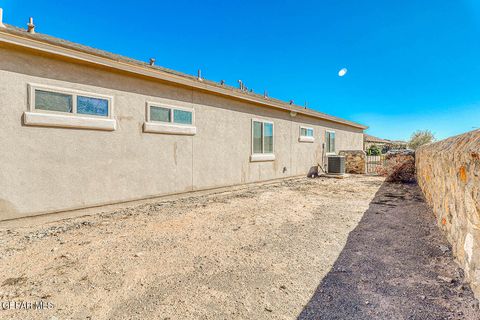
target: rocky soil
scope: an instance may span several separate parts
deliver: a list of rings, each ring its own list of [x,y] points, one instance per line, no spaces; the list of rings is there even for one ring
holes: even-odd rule
[[[447,319],[452,317],[470,319],[477,315],[471,293],[457,270],[444,239],[433,226],[433,218],[424,212],[414,223],[422,223],[421,231],[433,234],[427,247],[414,248],[416,244],[426,240],[421,233],[411,233],[410,224],[392,220],[387,224],[378,224],[394,206],[401,208],[404,201],[387,202],[375,196],[384,181],[379,177],[353,176],[342,180],[322,178],[312,179],[294,179],[262,186],[251,186],[232,192],[156,202],[90,216],[25,227],[0,226],[0,302],[19,301],[51,303],[42,310],[0,310],[0,319],[282,319],[309,317],[324,319],[380,319],[389,310],[389,319]],[[399,273],[392,273],[387,263],[360,264],[362,256],[378,259],[383,254],[391,254],[390,261]],[[325,284],[339,268],[347,285],[334,290]],[[385,236],[372,239],[370,226]],[[415,290],[404,290],[402,283],[415,283]],[[331,290],[325,304],[319,290]],[[378,256],[370,256],[368,252],[378,252]],[[357,247],[352,251],[352,240]],[[403,214],[400,208],[395,214]]]

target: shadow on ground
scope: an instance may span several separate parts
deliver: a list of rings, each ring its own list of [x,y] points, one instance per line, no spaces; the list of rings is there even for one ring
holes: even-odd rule
[[[346,245],[331,270],[323,279],[311,299],[297,319],[471,319],[480,319],[480,313],[469,286],[464,284],[463,273],[454,261],[447,240],[435,224],[433,214],[426,204],[419,188],[414,184],[404,184],[384,183],[375,196],[359,225],[350,233]]]

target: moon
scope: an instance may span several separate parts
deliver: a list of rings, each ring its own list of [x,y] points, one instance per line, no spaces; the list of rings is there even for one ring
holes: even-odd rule
[[[348,68],[342,68],[340,71],[339,69],[338,76],[341,77],[345,76],[348,70],[346,69]]]

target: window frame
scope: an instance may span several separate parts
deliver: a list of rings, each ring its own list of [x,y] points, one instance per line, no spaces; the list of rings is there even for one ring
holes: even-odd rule
[[[173,109],[170,107],[162,104],[158,104],[147,102],[146,115],[146,121],[148,122],[166,124],[172,124],[173,116]],[[169,111],[169,116],[170,120],[169,122],[165,121],[161,121],[153,120],[151,118],[151,107],[155,107],[159,108],[168,109]]]
[[[274,122],[269,120],[257,118],[251,118],[251,155],[250,159],[252,162],[257,161],[271,161],[275,160],[275,127]],[[262,153],[254,153],[254,122],[258,122],[262,124]],[[265,124],[272,124],[272,152],[265,153]]]
[[[55,86],[37,84],[33,83],[28,83],[28,96],[29,106],[28,110],[33,113],[50,114],[54,114],[67,116],[91,118],[100,119],[113,119],[114,109],[113,111],[114,103],[113,104],[114,99],[113,96],[95,93],[86,91]],[[35,102],[36,96],[35,91],[37,90],[63,94],[72,96],[72,112],[66,112],[50,110],[38,109],[35,106]],[[107,116],[77,113],[77,97],[81,96],[89,98],[94,98],[106,100],[108,101],[108,107]]]
[[[325,130],[325,140],[326,154],[328,155],[332,155],[336,154],[336,132],[332,130]],[[333,134],[332,133],[334,134],[334,139],[333,152],[329,151],[327,147],[329,146],[330,142],[330,138],[329,134]],[[327,141],[327,137],[328,135],[328,139]]]
[[[145,118],[146,120],[144,124],[144,132],[149,133],[175,134],[180,135],[196,135],[195,114],[195,109],[192,107],[173,105],[173,103],[156,101],[147,101],[145,111],[146,116]],[[169,110],[170,118],[170,122],[158,121],[151,119],[151,107],[157,107],[164,108]],[[175,120],[174,110],[179,110],[189,112],[191,112],[192,116],[192,124],[176,123]]]
[[[311,127],[300,125],[299,128],[299,142],[306,142],[313,143],[315,140],[315,131],[313,127]],[[313,131],[312,132],[312,136],[306,136],[302,135],[302,129],[309,130]]]
[[[106,95],[57,86],[32,83],[27,83],[27,103],[26,110],[23,114],[23,125],[28,126],[82,129],[108,131],[115,131],[117,128],[117,122],[114,116],[114,100],[113,96]],[[60,111],[39,109],[35,108],[36,90],[68,95],[72,95],[72,112],[66,112]],[[77,96],[82,96],[94,98],[104,99],[108,101],[108,112],[107,116],[84,114],[77,113]]]

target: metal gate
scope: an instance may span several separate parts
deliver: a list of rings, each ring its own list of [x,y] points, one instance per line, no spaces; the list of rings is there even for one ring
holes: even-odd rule
[[[371,156],[367,155],[366,158],[366,164],[367,174],[378,174],[380,169],[382,169],[385,165],[386,161],[385,159],[385,155]]]

